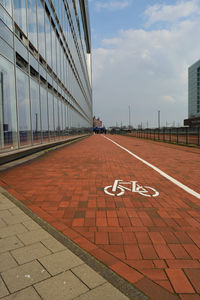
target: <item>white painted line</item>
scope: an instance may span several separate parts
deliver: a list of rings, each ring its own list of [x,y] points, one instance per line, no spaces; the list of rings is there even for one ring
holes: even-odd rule
[[[146,161],[141,158],[127,149],[117,143],[111,139],[107,137],[104,136],[104,138],[108,139],[110,141],[120,148],[127,152],[128,153],[132,156],[139,160],[154,170],[167,179],[185,191],[190,194],[199,199],[200,199],[200,194],[196,192],[190,188],[180,182],[167,174],[158,168]]]

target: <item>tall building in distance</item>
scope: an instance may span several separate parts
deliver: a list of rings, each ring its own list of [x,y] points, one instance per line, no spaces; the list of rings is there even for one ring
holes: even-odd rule
[[[199,60],[189,67],[188,72],[188,119],[184,120],[184,125],[195,126],[200,126],[200,60]]]
[[[91,49],[90,26],[88,6],[88,0],[0,0],[0,7],[0,152],[34,146],[38,144],[51,142],[63,139],[70,134],[88,131],[92,128],[93,124],[91,64]]]
[[[189,67],[188,72],[188,116],[189,118],[193,117],[197,117],[200,116],[200,60],[199,60],[191,66]]]

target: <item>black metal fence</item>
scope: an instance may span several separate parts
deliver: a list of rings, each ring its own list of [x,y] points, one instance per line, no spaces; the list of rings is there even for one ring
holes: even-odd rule
[[[200,146],[200,128],[195,127],[191,128],[187,127],[178,127],[176,128],[170,128],[142,129],[134,129],[130,131],[132,132],[127,133],[127,135],[134,136],[140,138],[144,138],[148,139],[157,140],[180,144],[183,144],[190,145],[188,144]]]

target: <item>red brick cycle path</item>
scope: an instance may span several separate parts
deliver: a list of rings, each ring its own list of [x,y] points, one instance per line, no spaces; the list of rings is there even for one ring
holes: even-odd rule
[[[1,173],[1,185],[33,211],[92,255],[135,286],[152,299],[169,299],[196,300],[200,298],[200,200],[181,189],[138,160],[119,148],[101,135],[95,135],[70,146],[50,153],[36,160]],[[120,144],[194,190],[199,193],[200,171],[200,150],[173,146],[128,137],[114,136],[108,137]],[[125,181],[136,180],[142,185],[152,187],[159,191],[160,195],[156,198],[126,191],[124,195],[119,197],[104,194],[104,187],[113,184],[115,179],[121,179]]]

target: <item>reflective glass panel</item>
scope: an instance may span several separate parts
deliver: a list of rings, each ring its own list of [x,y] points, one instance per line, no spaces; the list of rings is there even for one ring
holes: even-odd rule
[[[51,140],[54,139],[55,135],[54,122],[54,99],[52,94],[50,93],[48,93],[48,104],[49,120],[49,128],[50,138]]]
[[[39,52],[42,56],[45,60],[46,59],[46,55],[45,50],[46,52],[45,43],[45,28],[44,9],[42,4],[40,0],[38,0],[38,12],[37,10],[38,17],[38,42]]]
[[[63,17],[65,13],[65,8],[64,7],[63,0],[60,1],[61,6],[60,11],[60,22],[63,29],[64,26],[63,21]]]
[[[30,82],[30,89],[31,107],[32,126],[33,142],[36,143],[40,143],[41,141],[41,121],[40,104],[39,91],[39,87],[38,83],[31,79]]]
[[[15,21],[24,33],[27,35],[26,18],[26,1],[24,0],[15,0],[13,1],[14,5],[14,17]]]
[[[45,18],[46,38],[46,56],[47,62],[49,65],[50,67],[51,65],[51,24],[50,24],[48,16],[46,14]]]
[[[62,125],[62,115],[61,106],[61,102],[62,101],[58,100],[58,109],[59,115],[58,113],[59,121],[60,135],[62,135],[62,128],[63,130]]]
[[[52,58],[53,70],[56,74],[56,42],[57,38],[53,28],[53,25],[52,27]]]
[[[0,3],[3,5],[10,15],[12,15],[12,0],[0,0]]]
[[[71,130],[72,126],[72,115],[71,106],[68,106],[68,124],[70,134],[72,130],[72,128]]]
[[[47,91],[42,87],[40,87],[40,92],[41,108],[41,116],[42,128],[42,132],[43,140],[47,140],[49,139],[48,122],[48,114]]]
[[[60,59],[60,44],[58,39],[57,42],[57,54],[56,59],[57,57],[57,74],[60,79],[60,70],[61,72],[60,67],[61,62]]]
[[[27,4],[28,18],[28,35],[29,39],[35,47],[37,50],[37,28],[36,11],[36,0],[27,0]]]
[[[0,56],[0,150],[7,148],[13,148],[17,147],[17,127],[16,106],[15,86],[14,73],[14,66],[4,58]]]
[[[62,102],[62,114],[63,128],[63,135],[65,135],[65,104],[66,103]]]
[[[3,56],[7,57],[10,61],[14,62],[14,53],[13,48],[8,45],[8,43],[13,37],[13,36],[10,31],[2,21],[0,19],[0,53],[4,55]],[[3,35],[5,36],[5,40],[1,38],[1,35]]]
[[[54,5],[56,13],[59,19],[59,2],[62,0],[56,0]]]
[[[31,132],[30,113],[30,109],[29,88],[29,81],[28,76],[19,69],[17,67],[16,75],[17,85],[17,89],[18,109],[18,123],[20,140],[20,144],[21,146],[26,145],[31,143]]]
[[[66,125],[65,129],[68,134],[68,105],[66,105],[65,108],[65,115]]]
[[[61,122],[62,126],[61,124],[62,128],[62,133],[64,136],[65,122],[65,110],[64,112],[65,106],[63,100],[61,100],[61,118],[62,124]]]
[[[6,11],[0,6],[0,18],[12,31],[12,19]],[[2,28],[1,28],[0,30],[2,30]],[[0,26],[2,27],[2,25]]]
[[[55,130],[56,136],[59,136],[60,130],[59,124],[58,113],[58,100],[55,96],[54,98],[54,114]]]
[[[61,46],[61,77],[60,78],[62,82],[64,82],[63,77],[63,60],[64,56],[63,49]]]

